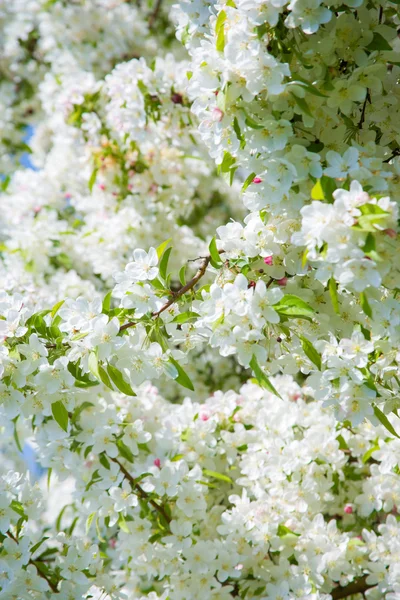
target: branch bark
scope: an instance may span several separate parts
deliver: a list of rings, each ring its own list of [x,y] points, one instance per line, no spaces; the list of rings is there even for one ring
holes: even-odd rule
[[[206,256],[203,260],[202,264],[193,278],[183,286],[179,290],[173,294],[173,296],[166,304],[161,307],[161,309],[152,313],[153,319],[158,317],[173,304],[182,296],[193,288],[197,283],[204,275],[209,264],[211,260],[211,256]],[[131,321],[126,323],[120,327],[120,331],[123,331],[137,324],[137,321]]]
[[[357,594],[363,594],[369,589],[376,586],[375,585],[371,585],[366,582],[367,574],[344,587],[338,587],[333,590],[331,594],[333,600],[340,600],[349,596]]]
[[[137,491],[138,495],[143,499],[150,503],[153,507],[156,510],[162,515],[165,521],[169,524],[171,520],[164,509],[163,506],[154,501],[143,489],[136,481],[123,465],[122,465],[118,459],[109,457],[113,462],[117,464],[127,480],[130,482],[132,488]]]

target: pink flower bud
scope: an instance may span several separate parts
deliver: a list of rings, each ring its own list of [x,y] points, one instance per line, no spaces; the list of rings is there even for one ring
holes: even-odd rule
[[[218,122],[222,121],[222,120],[224,116],[224,112],[220,109],[216,107],[212,110],[212,120]]]
[[[200,419],[203,421],[208,421],[210,416],[205,413],[201,413],[200,415]]]
[[[117,542],[116,538],[111,538],[109,541],[109,545],[113,550],[116,546]]]
[[[271,266],[273,265],[273,256],[267,256],[266,258],[265,256],[263,260],[266,265]]]
[[[250,282],[249,280],[248,286],[249,290],[251,288],[255,288],[256,284],[257,283],[253,280],[251,280]]]
[[[344,512],[347,514],[352,514],[353,512],[353,508],[351,504],[346,504],[344,508]]]
[[[256,184],[260,184],[263,180],[259,177],[255,177],[252,182],[252,183]]]
[[[387,235],[391,238],[395,238],[397,237],[397,233],[394,229],[388,228],[390,229],[385,229],[384,232]]]
[[[159,458],[155,458],[153,463],[156,467],[161,468],[161,462]]]
[[[106,188],[106,186],[104,184],[99,184],[98,188],[99,187],[103,192]]]
[[[288,278],[286,277],[284,277],[276,281],[277,284],[282,287],[286,286],[287,282],[288,282]]]

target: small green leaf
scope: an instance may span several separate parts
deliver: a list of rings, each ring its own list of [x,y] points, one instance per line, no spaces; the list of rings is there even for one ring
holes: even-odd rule
[[[86,535],[87,535],[90,529],[92,523],[96,515],[96,512],[92,512],[88,517],[86,521]]]
[[[298,77],[298,80],[289,81],[287,85],[294,85],[299,86],[304,88],[310,93],[319,97],[327,97],[325,93],[320,92],[314,85],[307,81]]]
[[[53,320],[55,316],[56,315],[59,309],[64,303],[66,301],[62,300],[60,301],[54,305],[52,309],[50,314]]]
[[[33,555],[36,551],[45,541],[49,539],[49,537],[43,537],[39,542],[33,545],[30,549],[30,554]]]
[[[336,314],[340,314],[340,309],[338,296],[337,289],[337,284],[334,278],[332,276],[329,280],[328,285],[329,292],[333,308]]]
[[[186,269],[186,264],[182,266],[179,272],[179,280],[183,287],[185,285],[186,281],[185,275]]]
[[[64,405],[62,401],[57,401],[52,403],[51,407],[53,416],[56,421],[61,428],[66,432],[68,431],[68,425],[69,419],[68,412]]]
[[[194,387],[192,382],[187,374],[178,362],[171,356],[169,360],[176,369],[178,373],[178,375],[174,380],[182,386],[192,391],[194,391]]]
[[[268,378],[262,370],[259,365],[257,359],[255,355],[253,355],[251,360],[249,364],[250,367],[253,371],[259,384],[270,392],[280,398],[281,397],[276,390]]]
[[[168,247],[164,252],[160,262],[159,269],[159,273],[161,277],[165,280],[167,277],[167,270],[169,258],[172,250],[172,247]]]
[[[19,438],[17,428],[17,423],[19,416],[18,414],[13,420],[14,425],[13,432],[13,436],[16,444],[19,451],[20,452],[22,453],[23,451]]]
[[[308,339],[303,336],[299,336],[300,341],[304,352],[306,355],[320,371],[322,367],[321,355],[320,355],[313,345]]]
[[[373,38],[369,45],[365,47],[368,50],[373,51],[377,50],[378,51],[392,51],[393,49],[392,47],[386,39],[380,34],[376,32],[373,33]]]
[[[124,394],[130,396],[136,396],[135,392],[134,392],[129,383],[125,381],[121,372],[115,367],[109,364],[108,363],[107,370],[108,374],[111,380],[118,389],[120,391]]]
[[[311,198],[314,200],[323,200],[325,199],[323,190],[320,179],[318,179],[311,191]]]
[[[120,511],[118,518],[118,525],[120,529],[124,532],[129,534],[130,532],[129,528],[125,519],[122,513]]]
[[[203,474],[208,477],[214,478],[224,482],[231,483],[232,485],[233,481],[229,476],[217,472],[205,469],[204,468],[203,473]]]
[[[390,422],[385,414],[375,405],[373,405],[373,408],[375,416],[380,422],[391,434],[400,439],[400,435],[397,434],[394,428]]]
[[[100,375],[98,367],[98,361],[96,353],[93,350],[89,355],[88,362],[88,366],[89,370],[96,379],[100,381],[101,378]]]
[[[300,536],[300,534],[296,533],[283,524],[279,524],[277,532],[277,534],[279,537],[283,537],[287,535]]]
[[[102,313],[107,314],[110,310],[111,304],[112,290],[110,290],[106,295],[103,300],[102,307]]]
[[[98,170],[97,166],[92,172],[92,173],[88,182],[89,191],[92,192],[93,187],[97,176]]]
[[[362,458],[362,462],[365,463],[372,457],[372,454],[380,449],[379,444],[377,441],[363,456]]]
[[[244,182],[242,188],[241,187],[241,192],[244,193],[253,181],[256,175],[257,174],[253,172],[251,173],[250,173]]]
[[[298,318],[311,319],[314,315],[314,309],[308,304],[304,300],[294,295],[288,294],[283,296],[279,302],[273,306],[274,310],[279,313],[278,314],[294,318]]]
[[[219,252],[217,248],[216,242],[216,238],[214,237],[213,237],[209,245],[209,251],[211,258],[213,266],[216,266],[218,269],[222,264],[222,263]]]
[[[102,537],[100,529],[99,520],[97,517],[95,521],[96,526],[96,530],[97,536],[100,542],[104,543],[107,541]]]
[[[105,386],[112,390],[113,390],[110,380],[104,368],[99,364],[98,365],[98,369],[101,381],[102,381]]]
[[[372,310],[369,304],[366,293],[361,291],[360,296],[360,304],[363,311],[368,317],[372,319],[373,317]]]
[[[186,322],[189,320],[197,318],[201,316],[195,312],[188,311],[181,313],[175,317],[172,321],[172,323],[177,323],[181,324]]]
[[[133,463],[134,461],[134,456],[130,449],[129,448],[122,440],[123,439],[119,439],[116,443],[118,449],[121,456],[127,460],[129,461],[127,462]]]
[[[159,245],[156,251],[157,251],[157,255],[159,260],[160,260],[166,248],[170,242],[171,242],[172,238],[168,238],[168,239]]]
[[[223,52],[225,45],[225,39],[224,24],[226,19],[226,15],[225,11],[221,11],[218,16],[216,22],[215,28],[216,42],[216,49],[221,52]]]
[[[292,96],[300,109],[303,113],[311,117],[311,118],[315,118],[309,107],[305,99],[299,97],[294,94],[292,94]]]

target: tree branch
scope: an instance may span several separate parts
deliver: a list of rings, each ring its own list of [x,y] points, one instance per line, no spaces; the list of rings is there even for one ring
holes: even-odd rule
[[[154,501],[143,489],[127,470],[119,461],[118,459],[109,457],[113,462],[117,464],[127,480],[129,481],[133,489],[135,489],[140,497],[144,500],[150,503],[163,517],[165,521],[169,524],[171,520],[164,509],[163,506]]]
[[[33,559],[30,559],[28,563],[32,565],[36,568],[38,575],[46,581],[50,588],[54,593],[59,593],[59,590],[58,590],[56,585],[51,582],[46,575],[46,574],[41,571],[39,567]],[[12,539],[15,543],[19,544],[19,542],[17,538],[9,531],[6,532],[6,533],[8,537]]]
[[[331,595],[333,600],[340,600],[349,596],[357,594],[363,594],[369,589],[376,586],[375,584],[371,585],[366,582],[367,574],[344,587],[338,587],[331,591]]]
[[[203,261],[201,265],[194,277],[177,291],[173,295],[173,296],[166,304],[162,306],[160,310],[153,312],[151,316],[154,318],[156,318],[173,304],[183,295],[187,292],[191,290],[204,275],[209,264],[211,260],[211,256],[208,256],[203,259]],[[131,321],[121,326],[119,332],[123,331],[137,324],[137,321]]]

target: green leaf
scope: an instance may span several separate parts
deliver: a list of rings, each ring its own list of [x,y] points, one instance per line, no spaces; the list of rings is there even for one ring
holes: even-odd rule
[[[304,352],[306,355],[320,371],[322,367],[321,355],[320,355],[313,345],[308,339],[303,336],[299,336],[300,341]]]
[[[225,39],[224,24],[226,19],[226,15],[225,11],[221,11],[218,16],[216,22],[215,28],[216,42],[216,49],[221,52],[224,50],[225,44]]]
[[[92,192],[93,187],[97,176],[98,170],[97,166],[92,172],[92,173],[88,182],[89,191]]]
[[[373,38],[371,42],[366,48],[368,50],[373,51],[377,50],[378,51],[392,51],[393,49],[392,47],[386,39],[380,34],[376,32],[373,33]]]
[[[88,366],[89,370],[96,379],[100,381],[101,379],[98,367],[98,361],[96,353],[93,350],[89,355],[88,362]]]
[[[186,456],[183,454],[178,454],[176,455],[169,460],[172,462],[176,462],[180,460]]]
[[[110,310],[111,304],[112,290],[110,290],[106,295],[103,300],[102,307],[102,313],[107,314]]]
[[[360,296],[360,304],[363,311],[368,317],[372,319],[373,317],[372,310],[369,304],[366,293],[361,291]]]
[[[122,440],[123,439],[119,439],[116,443],[118,449],[121,456],[127,460],[129,461],[127,462],[133,463],[134,461],[134,456],[130,449],[129,448]]]
[[[314,309],[308,304],[300,298],[294,295],[288,294],[283,296],[277,304],[273,305],[273,309],[279,314],[294,318],[302,318],[310,320],[314,315]]]
[[[324,200],[325,198],[323,190],[320,179],[318,179],[311,191],[311,198],[314,200]]]
[[[362,458],[362,462],[365,463],[371,458],[372,454],[380,449],[379,444],[377,441],[363,456]]]
[[[56,315],[59,309],[64,303],[66,301],[62,300],[60,301],[54,305],[52,309],[50,314],[53,320],[55,316]]]
[[[242,189],[241,187],[241,192],[244,193],[253,181],[256,175],[256,173],[252,172],[246,179],[243,184]]]
[[[242,132],[241,131],[238,119],[236,118],[238,117],[234,117],[233,124],[233,128],[238,139],[241,143],[241,147],[243,148],[245,144],[245,139]]]
[[[97,536],[100,542],[104,543],[107,541],[102,537],[99,524],[99,520],[97,517],[95,521],[96,526],[96,530]]]
[[[304,88],[310,93],[316,96],[325,98],[328,96],[327,95],[321,92],[312,84],[306,80],[302,79],[302,78],[298,77],[298,80],[289,81],[287,85],[294,85],[299,86]]]
[[[53,416],[56,421],[61,428],[66,432],[68,431],[68,425],[69,419],[68,412],[64,405],[62,401],[57,401],[52,403],[51,407]]]
[[[157,253],[157,254],[159,261],[169,243],[171,242],[172,238],[168,238],[168,239],[159,245],[156,251]]]
[[[257,359],[255,355],[253,355],[251,360],[249,364],[250,368],[252,369],[259,384],[270,392],[280,398],[281,397],[276,390],[268,378],[262,370],[259,365]]]
[[[219,252],[217,248],[216,242],[216,238],[214,237],[213,237],[209,245],[209,253],[211,257],[213,267],[219,268],[222,264],[222,263]]]
[[[11,509],[22,517],[26,518],[26,514],[25,514],[23,505],[19,501],[15,500],[12,500],[10,505]]]
[[[201,315],[197,314],[199,313],[188,311],[181,313],[175,317],[172,321],[172,323],[177,323],[182,324],[188,321],[188,320],[195,319]]]
[[[178,362],[171,356],[169,360],[174,366],[178,372],[178,376],[174,380],[182,386],[192,391],[194,391],[194,387],[192,382],[187,374]]]
[[[305,99],[299,97],[294,94],[292,94],[292,96],[297,104],[301,111],[312,118],[314,118],[315,117],[311,111]]]
[[[205,469],[203,471],[203,475],[220,480],[221,481],[233,484],[233,481],[229,476],[213,471]]]
[[[13,420],[14,425],[13,432],[13,436],[16,444],[19,451],[20,452],[22,453],[23,451],[19,438],[17,428],[17,423],[19,416],[18,414]]]
[[[102,381],[105,386],[112,390],[113,390],[110,380],[104,368],[99,364],[98,365],[98,369],[101,381]]]
[[[183,287],[185,285],[186,281],[185,275],[186,269],[186,264],[182,266],[179,272],[179,280]]]
[[[400,435],[397,434],[394,428],[384,413],[375,405],[373,405],[373,408],[375,416],[380,422],[391,434],[400,439]]]
[[[30,554],[33,555],[36,551],[45,541],[49,539],[49,537],[43,537],[39,542],[33,545],[30,549]]]
[[[90,529],[92,523],[96,515],[96,512],[92,512],[88,517],[86,521],[86,535],[87,535]]]
[[[159,269],[159,273],[161,277],[165,280],[167,277],[167,270],[169,258],[172,250],[172,247],[168,247],[164,252],[160,262]]]
[[[328,285],[329,292],[333,308],[336,314],[340,314],[340,309],[338,296],[337,289],[337,284],[334,278],[332,276],[329,280]]]
[[[120,511],[118,518],[118,525],[121,530],[126,533],[130,533],[130,531],[126,521],[122,513]]]
[[[300,536],[300,534],[296,533],[283,524],[279,524],[277,532],[277,534],[279,537],[283,537],[287,535]]]
[[[124,394],[128,396],[136,396],[135,392],[134,392],[129,383],[125,381],[121,372],[115,367],[109,364],[108,363],[107,370],[108,374],[111,380],[118,389],[120,391]]]

